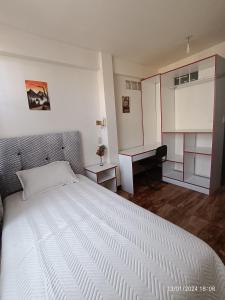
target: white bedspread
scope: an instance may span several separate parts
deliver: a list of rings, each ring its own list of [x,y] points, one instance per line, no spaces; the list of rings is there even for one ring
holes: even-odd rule
[[[5,199],[6,211],[4,220],[2,254],[1,277],[1,300],[28,299],[71,299],[75,300],[84,299],[105,299],[109,300],[124,299],[130,300],[135,299],[191,299],[210,299],[225,300],[225,271],[224,266],[213,250],[202,241],[178,227],[114,194],[80,175],[80,182],[48,191],[32,198],[27,201],[21,201],[21,193],[17,193]]]

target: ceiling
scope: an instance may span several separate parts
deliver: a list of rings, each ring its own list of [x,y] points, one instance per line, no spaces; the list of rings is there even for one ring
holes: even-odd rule
[[[170,63],[186,56],[185,49],[185,37],[189,35],[193,36],[191,40],[191,54],[192,54],[225,40],[225,0],[62,0],[0,0],[0,23],[10,25],[21,30],[59,41],[90,49],[108,52],[118,57],[145,65],[160,66]]]

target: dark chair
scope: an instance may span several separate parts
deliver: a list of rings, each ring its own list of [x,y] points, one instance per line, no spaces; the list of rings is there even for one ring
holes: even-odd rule
[[[147,185],[149,185],[149,179],[153,179],[152,178],[153,171],[162,166],[162,165],[167,159],[167,145],[162,145],[156,149],[156,152],[154,156],[141,160],[140,163],[144,169],[146,176]],[[159,176],[162,177],[162,175]],[[160,180],[161,182],[161,179]]]

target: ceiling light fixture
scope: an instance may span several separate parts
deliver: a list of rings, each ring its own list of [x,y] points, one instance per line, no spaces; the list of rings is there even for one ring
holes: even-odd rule
[[[192,36],[190,35],[186,37],[187,43],[186,49],[186,53],[189,54],[190,52],[190,40]]]

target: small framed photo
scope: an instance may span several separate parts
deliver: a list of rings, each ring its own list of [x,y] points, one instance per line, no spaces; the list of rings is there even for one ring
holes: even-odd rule
[[[37,110],[41,111],[46,110],[50,110],[50,101],[48,91],[48,86],[47,82],[38,81],[30,80],[25,80],[26,91],[28,100],[28,103],[30,110]]]
[[[122,96],[122,112],[125,113],[130,113],[130,97],[128,96]]]

